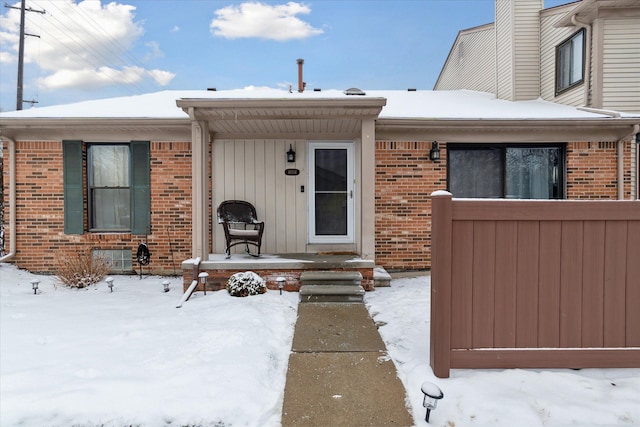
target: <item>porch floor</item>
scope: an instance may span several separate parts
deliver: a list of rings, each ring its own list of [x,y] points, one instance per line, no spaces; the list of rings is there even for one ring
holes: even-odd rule
[[[222,289],[231,275],[237,272],[254,271],[266,280],[269,289],[278,289],[277,277],[285,278],[285,290],[298,291],[300,286],[299,276],[303,271],[358,271],[362,273],[363,279],[363,287],[367,290],[373,290],[375,286],[388,286],[390,277],[383,268],[376,266],[374,261],[361,258],[356,254],[335,254],[313,253],[278,254],[262,254],[258,257],[253,257],[245,253],[236,253],[227,259],[225,254],[210,254],[208,259],[200,261],[199,270],[209,272],[207,290]],[[185,290],[193,279],[193,265],[191,260],[182,262]]]

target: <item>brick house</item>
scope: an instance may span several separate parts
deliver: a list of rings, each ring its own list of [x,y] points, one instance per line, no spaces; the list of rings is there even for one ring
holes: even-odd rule
[[[0,114],[0,125],[5,163],[4,188],[9,247],[6,259],[32,271],[51,271],[57,254],[69,247],[84,247],[112,257],[115,266],[124,271],[134,269],[133,255],[139,242],[149,242],[153,272],[170,273],[188,259],[212,260],[224,251],[222,229],[215,217],[216,205],[227,199],[250,200],[266,224],[263,247],[265,255],[348,253],[391,270],[418,270],[430,268],[430,193],[447,188],[459,197],[488,197],[570,199],[638,198],[636,137],[640,123],[639,107],[608,112],[607,105],[586,109],[558,97],[551,102],[534,93],[521,96],[516,83],[508,95],[493,89],[419,91],[304,90],[300,67],[298,92],[258,89],[227,91],[171,91]],[[340,174],[339,186],[326,191],[328,173]],[[566,20],[574,6],[565,6],[559,18]],[[511,75],[520,76],[518,61],[513,60]],[[295,161],[287,162],[286,152],[295,151]],[[607,3],[585,0],[576,6]],[[638,11],[637,1],[628,3],[634,14]],[[452,60],[451,54],[442,72],[445,76]],[[538,21],[549,12],[535,12]],[[581,90],[579,81],[567,90]],[[509,11],[512,20],[519,9]]]

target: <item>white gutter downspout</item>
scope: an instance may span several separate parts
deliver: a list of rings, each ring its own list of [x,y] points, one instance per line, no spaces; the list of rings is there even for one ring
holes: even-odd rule
[[[15,147],[15,141],[5,136],[3,138],[7,140],[9,144],[8,146],[10,159],[9,164],[9,198],[10,220],[9,218],[10,236],[9,240],[10,244],[10,252],[4,256],[0,258],[0,262],[8,261],[15,256],[16,250],[16,170]]]
[[[576,26],[585,29],[585,34],[586,42],[588,47],[585,53],[585,71],[584,75],[585,87],[584,101],[585,105],[590,105],[590,98],[589,98],[591,86],[591,52],[592,48],[591,39],[591,26],[587,24],[581,22],[576,19],[577,14],[575,14],[571,17],[571,21],[575,27]]]

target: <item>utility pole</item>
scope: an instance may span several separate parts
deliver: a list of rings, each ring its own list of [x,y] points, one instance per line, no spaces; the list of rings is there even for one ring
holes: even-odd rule
[[[26,0],[21,0],[21,7],[19,8],[5,4],[5,7],[13,9],[20,9],[20,31],[19,40],[18,65],[17,88],[17,97],[16,110],[22,110],[24,100],[23,99],[23,79],[24,57],[24,42],[26,35],[31,36],[40,37],[35,35],[25,33],[25,13],[26,11],[44,14],[47,12],[33,9],[26,9]],[[27,101],[31,103],[36,101]]]

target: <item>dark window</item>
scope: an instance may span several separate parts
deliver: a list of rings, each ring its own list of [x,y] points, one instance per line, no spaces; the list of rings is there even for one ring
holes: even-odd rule
[[[65,234],[83,234],[86,225],[90,231],[122,231],[137,234],[145,234],[150,232],[150,172],[149,141],[135,141],[124,144],[87,144],[86,163],[83,157],[83,143],[79,141],[64,141],[63,146],[64,166]],[[86,211],[84,207],[83,194],[86,194]],[[86,180],[83,184],[83,177],[86,172]]]
[[[448,144],[448,187],[454,197],[473,198],[553,199],[563,198],[564,154],[563,147],[558,145],[548,146],[498,145],[486,145]]]
[[[556,95],[564,91],[582,83],[584,79],[584,58],[585,44],[584,37],[585,31],[582,29],[574,34],[568,39],[556,47]]]

